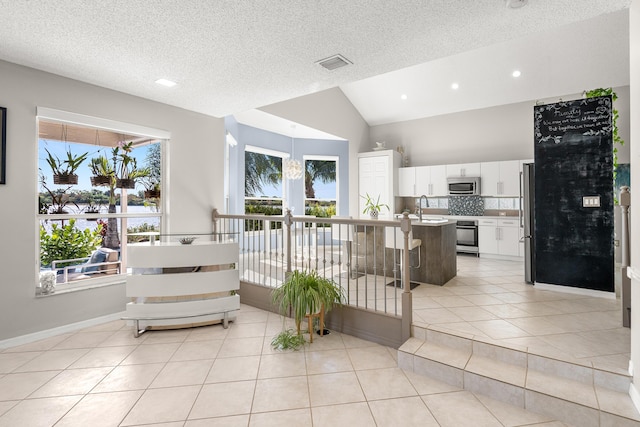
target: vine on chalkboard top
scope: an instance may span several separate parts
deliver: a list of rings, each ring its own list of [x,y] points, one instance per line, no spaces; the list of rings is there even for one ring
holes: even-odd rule
[[[619,115],[618,110],[614,107],[612,110],[612,120],[613,130],[612,134],[614,147],[613,148],[613,180],[615,183],[617,174],[618,162],[618,150],[615,144],[624,145],[624,140],[619,136],[617,122]],[[613,88],[598,88],[584,92],[585,98],[591,98],[610,95],[614,104],[618,97]],[[618,205],[618,198],[614,191],[614,203]]]

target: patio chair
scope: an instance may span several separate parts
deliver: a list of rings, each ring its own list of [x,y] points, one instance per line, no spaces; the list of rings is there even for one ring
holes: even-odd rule
[[[57,283],[63,283],[95,277],[101,275],[120,274],[121,261],[119,259],[119,252],[115,250],[101,247],[96,250],[88,257],[64,260],[54,260],[51,265],[53,270],[62,271],[62,274],[58,274]],[[62,267],[57,267],[57,265],[70,263],[79,262],[81,264],[70,265]]]

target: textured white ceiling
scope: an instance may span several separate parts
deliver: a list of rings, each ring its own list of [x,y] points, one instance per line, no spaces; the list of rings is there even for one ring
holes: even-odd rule
[[[629,84],[629,34],[627,9],[614,13],[552,29],[543,33],[507,40],[500,43],[342,85],[342,90],[370,125],[375,125],[501,105],[574,94],[598,87],[615,87]],[[515,69],[522,73],[517,79],[511,75]],[[454,82],[459,83],[459,89],[453,90],[450,85]],[[406,100],[401,99],[402,94],[408,95]]]
[[[504,0],[447,1],[443,0],[326,0],[320,1],[288,0],[217,1],[207,0],[119,0],[92,2],[77,0],[0,0],[0,58],[9,61],[214,116],[224,116],[434,60],[534,34],[542,34],[556,27],[627,8],[631,0],[530,0],[528,6],[515,10],[506,8]],[[314,63],[337,52],[355,64],[329,73]],[[175,88],[160,87],[153,82],[159,78],[167,78],[179,83]]]

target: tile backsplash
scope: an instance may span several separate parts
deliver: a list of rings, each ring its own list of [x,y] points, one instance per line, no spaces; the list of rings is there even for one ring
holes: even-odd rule
[[[444,214],[466,216],[481,216],[485,214],[485,211],[510,211],[519,209],[519,198],[482,197],[480,196],[451,196],[447,197],[428,197],[425,205],[424,198],[421,207],[427,209],[443,209],[448,211],[440,213]],[[413,213],[414,207],[420,205],[420,198],[415,198],[408,206]],[[489,215],[497,215],[497,213],[486,213]]]
[[[484,197],[484,209],[507,210],[515,210],[519,209],[519,198],[500,198]]]
[[[449,215],[481,216],[484,214],[485,207],[483,198],[479,196],[450,196],[448,203]]]

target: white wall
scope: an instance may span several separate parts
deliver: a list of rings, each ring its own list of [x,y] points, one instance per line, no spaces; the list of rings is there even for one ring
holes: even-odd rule
[[[170,194],[169,217],[171,232],[211,232],[211,208],[223,205],[224,124],[222,119],[213,118],[13,64],[0,61],[0,104],[7,109],[7,168],[6,185],[0,185],[0,243],[0,340],[35,332],[124,310],[125,298],[123,285],[34,298],[38,264],[36,221],[38,183],[37,178],[37,154],[36,107],[40,106],[131,123],[169,131],[173,135],[169,145],[170,166],[169,170],[170,188],[166,194]]]
[[[358,195],[358,172],[357,153],[370,150],[369,129],[367,124],[359,113],[338,87],[320,92],[259,108],[268,113],[320,130],[342,138],[349,142],[349,195]],[[351,197],[349,201],[349,215],[358,216],[358,197]]]
[[[630,134],[632,138],[640,138],[640,0],[634,0],[629,10],[630,20],[630,81],[631,93],[630,98],[631,102],[630,109],[632,116]],[[631,314],[631,358],[634,368],[634,374],[633,379],[635,390],[640,391],[640,287],[640,282],[632,279],[631,286],[632,309]],[[631,265],[636,273],[640,273],[640,240],[637,232],[640,228],[640,210],[632,205],[639,203],[640,199],[632,193],[631,224],[631,230],[637,231],[631,234]],[[635,165],[640,165],[640,144],[631,144],[631,160],[632,164],[631,179],[631,188],[640,188],[640,173],[633,169]],[[636,394],[635,406],[640,410],[640,396]]]
[[[532,101],[419,119],[370,127],[370,141],[385,141],[388,148],[405,147],[405,153],[409,158],[409,166],[415,166],[533,158],[533,107],[536,101]],[[619,163],[629,163],[629,86],[614,88],[619,97],[614,106],[619,110],[620,117],[618,123],[620,135],[626,142],[625,147],[619,147]],[[579,98],[579,95],[562,96],[566,100]],[[558,98],[545,100],[544,102],[556,102]]]

